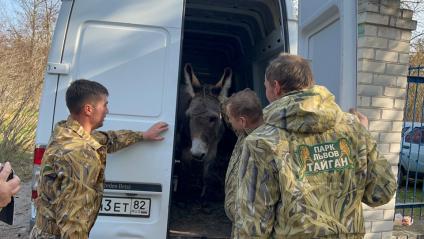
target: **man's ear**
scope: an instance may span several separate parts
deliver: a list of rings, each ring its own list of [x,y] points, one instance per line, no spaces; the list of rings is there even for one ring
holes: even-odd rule
[[[247,121],[246,117],[242,116],[239,117],[239,118],[241,122],[242,128],[245,129],[247,128]]]
[[[273,88],[274,94],[278,96],[282,96],[283,92],[283,90],[279,82],[275,80],[272,81],[274,86]]]
[[[92,105],[88,104],[84,104],[82,108],[81,113],[82,113],[87,116],[91,116],[92,112],[93,112],[93,108]]]

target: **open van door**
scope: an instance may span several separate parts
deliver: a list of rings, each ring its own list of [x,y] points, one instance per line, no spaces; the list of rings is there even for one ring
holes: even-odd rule
[[[316,83],[327,87],[336,97],[337,103],[345,110],[356,106],[356,65],[357,59],[356,55],[357,41],[357,36],[356,32],[357,26],[357,1],[333,0],[299,0],[299,41],[298,50],[299,54],[310,60]]]
[[[107,162],[105,192],[100,214],[89,238],[166,238],[170,192],[171,174],[179,69],[183,4],[183,0],[74,0],[64,43],[62,62],[49,62],[50,74],[59,74],[53,123],[66,119],[69,113],[65,104],[65,92],[72,81],[82,78],[97,81],[106,86],[109,91],[109,113],[101,130],[131,129],[144,131],[157,121],[166,121],[169,125],[169,129],[165,134],[165,141],[150,143],[140,143],[108,156]]]

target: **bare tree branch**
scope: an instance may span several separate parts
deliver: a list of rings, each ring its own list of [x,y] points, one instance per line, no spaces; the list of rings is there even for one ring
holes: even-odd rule
[[[0,10],[0,18],[5,20],[0,22],[0,73],[0,117],[0,149],[2,153],[0,156],[0,161],[5,161],[4,157],[8,157],[14,153],[21,151],[27,151],[32,149],[34,140],[38,108],[48,51],[52,37],[52,29],[56,20],[61,1],[59,0],[13,0],[18,7],[16,12],[7,14]]]

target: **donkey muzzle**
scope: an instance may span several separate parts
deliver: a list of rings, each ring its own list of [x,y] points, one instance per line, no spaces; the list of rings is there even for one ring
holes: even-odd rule
[[[192,141],[192,146],[190,150],[194,160],[201,161],[203,161],[208,151],[206,143],[204,143],[201,139],[195,138]]]

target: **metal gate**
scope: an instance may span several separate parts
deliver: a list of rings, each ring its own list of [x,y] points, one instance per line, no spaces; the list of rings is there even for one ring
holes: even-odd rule
[[[396,213],[400,213],[404,216],[409,216],[415,220],[423,220],[424,218],[424,132],[424,65],[417,67],[410,67],[407,82],[407,90],[404,113],[404,119],[402,133],[401,151],[399,160],[398,183],[397,195],[395,209],[396,207]]]

